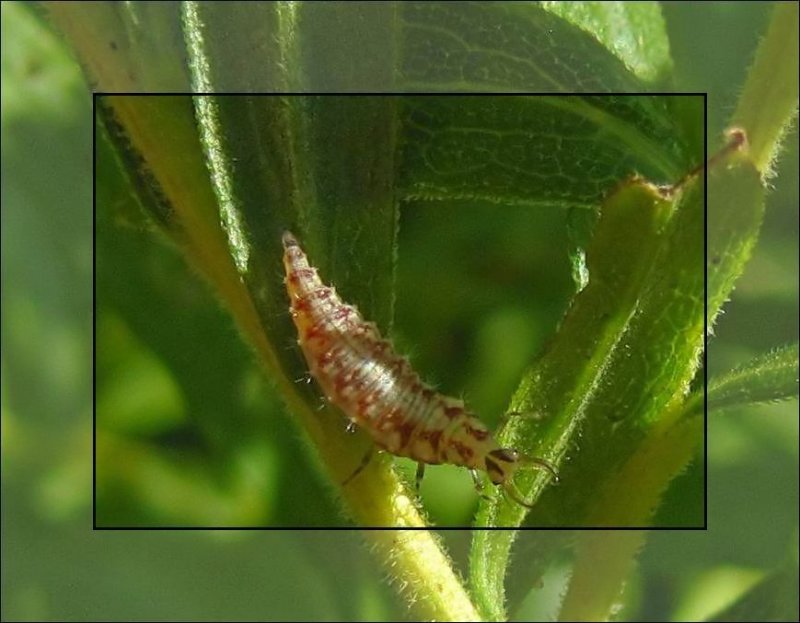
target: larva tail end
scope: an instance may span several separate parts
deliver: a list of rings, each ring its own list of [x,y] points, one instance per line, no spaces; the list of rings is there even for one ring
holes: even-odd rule
[[[298,242],[292,233],[287,230],[283,232],[282,237],[282,242],[285,249],[294,246],[299,246]]]

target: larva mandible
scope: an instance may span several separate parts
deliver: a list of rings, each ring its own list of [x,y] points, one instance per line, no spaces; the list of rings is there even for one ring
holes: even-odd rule
[[[502,448],[481,421],[466,410],[463,401],[440,394],[421,381],[406,359],[394,353],[389,341],[382,338],[375,324],[364,320],[354,306],[343,302],[333,288],[325,285],[292,234],[283,232],[285,282],[291,303],[290,312],[298,333],[298,342],[303,352],[311,374],[319,384],[327,398],[354,423],[368,432],[377,446],[394,455],[408,457],[419,463],[417,484],[426,464],[452,464],[469,468],[479,489],[480,485],[476,470],[485,471],[493,484],[498,485],[516,502],[528,507],[510,482],[519,465],[528,464],[546,469],[557,479],[556,471],[546,460],[525,456],[511,448]],[[368,462],[368,456],[348,480],[356,475]]]

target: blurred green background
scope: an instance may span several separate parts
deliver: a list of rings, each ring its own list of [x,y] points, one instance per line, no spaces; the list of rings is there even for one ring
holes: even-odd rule
[[[361,536],[355,531],[205,532],[92,532],[92,338],[93,316],[92,113],[88,89],[69,53],[27,4],[2,4],[2,503],[2,619],[7,620],[94,619],[398,619],[406,610],[382,580]],[[98,455],[98,519],[103,524],[346,525],[295,428],[209,288],[188,269],[175,249],[157,241],[125,197],[111,159],[98,157],[98,204],[115,206],[97,215],[97,341],[109,347],[97,350],[96,400],[103,452]],[[412,204],[402,206],[394,338],[428,379],[450,394],[463,394],[488,421],[501,412],[524,367],[554,327],[571,293],[564,212],[505,210],[503,227],[492,226],[492,207],[476,205],[467,210]],[[709,531],[653,533],[643,553],[624,616],[643,620],[692,619],[711,613],[786,560],[796,565],[798,536],[797,401],[722,413],[709,420]],[[798,150],[796,129],[788,139],[769,201],[761,241],[710,343],[707,361],[710,376],[772,347],[797,341]],[[722,128],[768,16],[769,5],[754,3],[664,4],[680,90],[709,91],[710,135]],[[468,523],[475,497],[464,470],[441,467],[429,470],[422,492],[434,520],[441,524]],[[566,578],[557,564],[542,590],[531,594],[518,616],[547,616]],[[695,466],[673,483],[666,508],[692,496],[699,475]],[[442,533],[458,565],[465,569],[469,533]],[[420,293],[451,300],[451,307],[418,305]],[[523,241],[539,240],[534,254],[507,237],[510,230]],[[533,309],[520,292],[541,291],[541,305]],[[461,229],[445,240],[436,235],[443,223]],[[180,322],[170,323],[163,307],[181,310]],[[429,268],[459,265],[459,277]],[[485,242],[480,255],[471,247],[478,235]]]

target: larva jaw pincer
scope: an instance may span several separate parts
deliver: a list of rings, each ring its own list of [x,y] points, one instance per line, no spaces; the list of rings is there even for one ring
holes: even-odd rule
[[[287,230],[283,232],[282,237],[282,243],[285,248],[292,247],[296,247],[300,245],[292,233]]]
[[[540,458],[527,456],[512,448],[497,448],[487,453],[485,460],[486,466],[486,470],[493,484],[501,484],[511,479],[516,471],[519,467],[531,465],[545,470],[549,472],[555,482],[559,481],[558,473],[555,467],[547,460]]]
[[[559,480],[557,471],[551,463],[541,458],[524,455],[512,448],[498,448],[487,453],[485,461],[487,473],[493,484],[500,486],[505,494],[517,504],[530,509],[533,505],[525,501],[512,482],[513,475],[520,466],[531,465],[547,470],[555,481]]]
[[[522,466],[531,465],[545,470],[550,473],[554,482],[559,482],[559,477],[558,472],[554,465],[547,460],[537,457],[531,457],[526,455],[518,454],[518,463]]]

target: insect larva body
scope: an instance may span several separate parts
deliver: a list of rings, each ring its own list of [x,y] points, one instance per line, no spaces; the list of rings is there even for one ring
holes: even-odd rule
[[[376,445],[392,454],[411,458],[422,464],[453,464],[486,472],[493,484],[502,484],[515,500],[524,505],[510,486],[510,478],[521,463],[533,463],[554,472],[547,462],[520,456],[515,450],[501,447],[481,421],[466,410],[462,401],[442,395],[421,381],[406,359],[395,354],[389,342],[382,338],[376,326],[364,320],[354,307],[343,302],[334,289],[324,285],[291,232],[284,232],[283,238],[286,285],[291,303],[290,312],[298,331],[298,340],[312,375],[322,388],[327,398],[351,420],[370,434]]]

